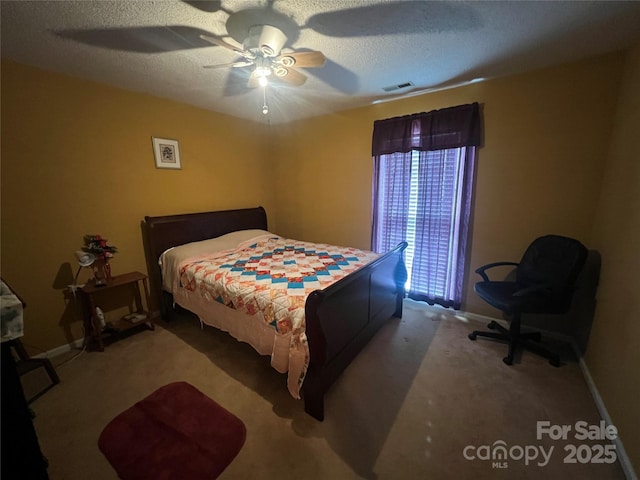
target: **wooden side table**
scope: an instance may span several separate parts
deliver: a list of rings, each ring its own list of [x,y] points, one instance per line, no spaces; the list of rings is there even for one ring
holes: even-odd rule
[[[149,305],[149,293],[147,275],[136,271],[114,276],[108,281],[106,285],[96,286],[94,279],[89,280],[81,289],[88,311],[85,317],[85,347],[92,340],[96,342],[99,351],[104,351],[104,344],[102,336],[103,328],[96,314],[96,298],[106,294],[114,289],[134,285],[135,311],[122,317],[118,321],[107,323],[107,329],[117,332],[122,332],[138,326],[145,323],[151,330],[155,329],[153,316],[144,308],[140,286],[142,283],[146,304]]]

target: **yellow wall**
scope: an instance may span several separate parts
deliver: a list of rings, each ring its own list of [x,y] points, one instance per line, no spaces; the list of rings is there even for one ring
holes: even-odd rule
[[[75,271],[74,251],[80,247],[85,233],[101,233],[121,249],[112,263],[115,273],[145,268],[139,224],[144,216],[265,205],[272,230],[283,235],[313,241],[369,248],[371,205],[371,134],[374,120],[477,101],[483,105],[485,140],[478,156],[470,269],[497,259],[518,259],[533,236],[550,232],[572,236],[602,253],[603,264],[598,307],[586,360],[615,424],[619,427],[630,458],[640,458],[638,396],[638,282],[633,274],[638,268],[640,178],[637,155],[640,46],[627,57],[619,53],[525,74],[273,127],[267,135],[262,126],[167,101],[9,63],[2,63],[2,274],[28,302],[25,342],[45,351],[81,337],[80,321],[62,292]],[[180,171],[156,170],[151,149],[151,135],[179,139],[184,169]],[[499,313],[476,299],[470,288],[476,278],[470,274],[463,305],[466,311],[494,316]]]
[[[640,45],[627,60],[622,52],[557,67],[303,121],[283,126],[274,149],[278,179],[277,203],[280,233],[292,237],[368,248],[370,244],[371,188],[372,164],[370,148],[374,120],[478,101],[483,106],[484,146],[479,149],[469,271],[495,260],[518,260],[533,237],[551,232],[575,237],[602,254],[602,277],[598,295],[598,307],[586,361],[631,459],[635,459],[635,469],[640,470],[640,410],[636,404],[640,394],[640,313],[638,272],[640,268],[640,163],[636,147],[640,128]],[[500,313],[478,299],[471,289],[477,275],[469,274],[463,310],[499,318]]]
[[[78,330],[64,338],[60,334],[60,314],[63,287],[84,233],[101,233],[121,249],[112,264],[115,272],[144,268],[139,223],[144,216],[263,204],[268,210],[271,228],[288,237],[368,248],[370,244],[372,159],[369,151],[374,120],[477,101],[483,106],[485,138],[478,155],[470,270],[495,259],[517,259],[535,235],[551,232],[577,237],[588,246],[610,139],[624,55],[613,54],[577,63],[273,127],[268,136],[264,126],[175,103],[10,63],[2,63],[2,273],[34,306],[28,315],[39,327],[27,330],[27,339],[41,348],[50,348],[78,337]],[[156,170],[151,149],[151,135],[179,139],[184,170]],[[462,308],[477,313],[496,316],[497,312],[475,297],[471,285],[477,280],[470,274]]]
[[[73,253],[83,245],[83,234],[100,233],[120,249],[111,263],[114,274],[135,270],[146,271],[139,223],[146,216],[264,205],[275,229],[275,204],[270,184],[262,179],[270,174],[270,160],[264,152],[263,126],[149,96],[133,93],[16,64],[2,62],[2,192],[1,268],[3,277],[27,301],[25,342],[35,352],[63,345],[82,337],[82,323],[71,299],[65,299],[64,288],[72,282],[77,264]],[[183,170],[168,170],[155,168],[151,136],[179,139]]]
[[[470,270],[495,260],[518,260],[534,236],[551,233],[573,236],[589,246],[592,223],[609,143],[623,57],[619,53],[582,62],[526,74],[486,82],[289,124],[282,126],[276,148],[278,182],[277,201],[280,233],[297,238],[369,248],[371,219],[371,134],[375,120],[477,101],[483,106],[484,126],[484,144],[478,155]],[[497,317],[498,312],[477,298],[471,288],[477,280],[471,273],[463,302],[463,310]]]
[[[602,253],[602,270],[598,293],[598,302],[586,362],[614,423],[623,426],[622,440],[636,471],[640,473],[640,409],[637,402],[640,397],[640,282],[637,277],[640,267],[640,159],[638,153],[638,140],[640,130],[640,44],[629,53],[620,94],[613,135],[596,216],[594,220],[593,246]]]

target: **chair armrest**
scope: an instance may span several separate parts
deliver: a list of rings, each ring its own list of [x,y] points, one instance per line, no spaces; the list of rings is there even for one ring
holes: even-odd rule
[[[501,266],[518,266],[520,263],[512,262],[505,261],[503,262],[496,262],[484,265],[475,270],[475,273],[479,274],[486,282],[490,281],[488,275],[484,271],[491,268]]]

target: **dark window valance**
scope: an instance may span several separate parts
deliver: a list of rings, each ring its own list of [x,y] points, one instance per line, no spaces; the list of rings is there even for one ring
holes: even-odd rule
[[[478,102],[464,105],[388,119],[375,121],[372,146],[372,155],[377,156],[399,152],[406,153],[412,150],[425,151],[440,150],[472,146],[479,146],[481,142],[481,126]]]

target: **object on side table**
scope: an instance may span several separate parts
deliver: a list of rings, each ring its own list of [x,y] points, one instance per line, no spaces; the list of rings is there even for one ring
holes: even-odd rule
[[[108,240],[100,235],[97,234],[93,235],[84,235],[84,245],[82,248],[82,252],[93,256],[94,261],[89,264],[93,269],[95,280],[95,286],[104,286],[112,279],[111,268],[109,261],[114,255],[118,251],[116,246],[108,245]]]

